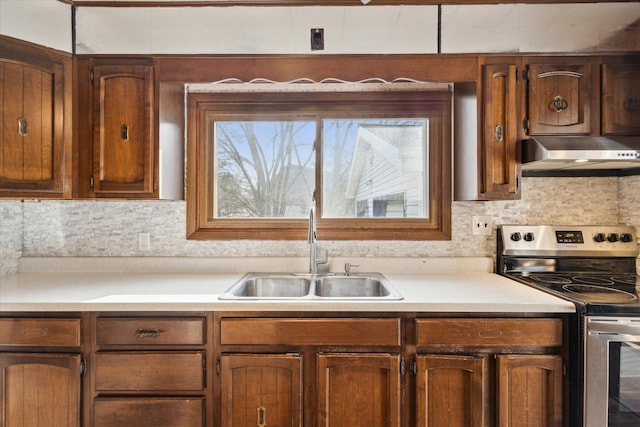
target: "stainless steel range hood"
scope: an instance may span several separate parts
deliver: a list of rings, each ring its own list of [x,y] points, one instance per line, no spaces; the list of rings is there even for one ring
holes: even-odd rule
[[[640,137],[635,136],[631,137],[573,136],[536,136],[522,141],[522,170],[539,171],[568,170],[623,169],[640,168]]]

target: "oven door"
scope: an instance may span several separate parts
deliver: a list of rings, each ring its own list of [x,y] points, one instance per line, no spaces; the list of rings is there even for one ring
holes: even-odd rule
[[[640,317],[629,318],[585,317],[584,421],[584,427],[610,427],[640,425]]]

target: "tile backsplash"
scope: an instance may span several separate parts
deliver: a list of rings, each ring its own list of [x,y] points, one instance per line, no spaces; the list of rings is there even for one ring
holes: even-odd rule
[[[307,241],[198,241],[185,239],[186,205],[185,201],[81,200],[0,200],[0,275],[16,273],[20,257],[181,256],[207,257],[252,256],[296,256],[307,251]],[[452,202],[452,239],[448,241],[323,241],[319,235],[319,246],[328,250],[331,256],[403,257],[472,256],[493,256],[495,251],[495,232],[490,236],[475,236],[471,234],[472,215],[487,215],[493,219],[494,226],[509,223],[536,224],[625,224],[640,227],[640,176],[629,177],[569,178],[523,178],[522,200],[487,202]],[[148,249],[139,249],[139,233],[148,233],[150,245]]]

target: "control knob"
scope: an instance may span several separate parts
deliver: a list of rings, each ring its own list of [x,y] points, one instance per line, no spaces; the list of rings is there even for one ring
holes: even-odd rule
[[[603,233],[597,233],[593,236],[593,240],[597,242],[604,242],[606,238],[605,234]]]
[[[534,234],[531,232],[526,232],[523,237],[525,241],[530,242],[534,240]]]
[[[620,240],[623,242],[628,243],[633,241],[633,237],[631,233],[624,233],[620,235]]]
[[[607,240],[610,242],[617,242],[619,239],[619,237],[617,233],[612,233],[608,235],[607,236]]]
[[[510,238],[511,240],[516,242],[521,240],[522,237],[520,232],[515,232],[511,234]]]

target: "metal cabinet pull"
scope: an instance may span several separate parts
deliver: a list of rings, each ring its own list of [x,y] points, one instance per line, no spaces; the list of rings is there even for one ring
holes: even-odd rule
[[[18,119],[18,134],[23,137],[28,135],[28,131],[27,127],[28,125],[27,120],[23,117],[22,117]]]
[[[266,421],[266,409],[262,406],[261,406],[257,408],[258,418],[257,423],[257,427],[265,427],[267,426]]]
[[[559,96],[554,97],[552,104],[552,109],[556,112],[561,112],[567,109],[569,105],[567,100],[564,98],[558,95]]]
[[[121,140],[124,141],[128,141],[129,139],[129,129],[128,125],[124,124],[122,124],[121,127]]]
[[[623,104],[623,108],[627,111],[632,112],[638,111],[640,108],[640,103],[638,99],[632,96],[628,96],[625,100]]]
[[[160,336],[160,330],[156,328],[140,328],[133,333],[133,334],[136,338],[140,339],[149,338],[155,338]]]
[[[495,141],[498,142],[502,142],[503,140],[503,129],[502,125],[496,125],[495,130]]]

